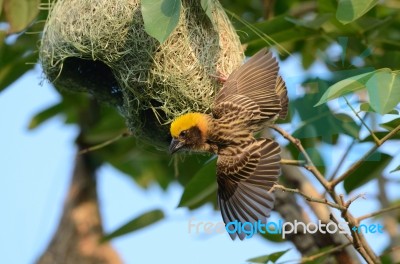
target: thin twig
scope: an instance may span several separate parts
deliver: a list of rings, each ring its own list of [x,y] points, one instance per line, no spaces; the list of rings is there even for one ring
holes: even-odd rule
[[[386,141],[392,137],[400,131],[400,125],[396,127],[385,136],[381,139],[380,138],[380,142],[379,146],[383,144]]]
[[[307,195],[301,192],[297,189],[295,189],[287,188],[281,185],[276,184],[268,191],[270,192],[274,191],[276,189],[289,192],[298,194],[305,198],[307,201],[312,202],[324,204],[336,209],[340,210],[344,210],[345,208],[337,204],[327,201],[327,199],[315,198]]]
[[[345,152],[338,163],[334,171],[333,172],[329,178],[328,176],[328,181],[332,181],[336,176],[347,157],[350,153],[352,149],[357,141],[356,138],[354,138],[350,145],[347,148]]]
[[[354,197],[353,197],[346,202],[345,205],[346,209],[347,207],[348,209],[351,204],[352,203],[356,200],[360,198],[365,199],[366,199],[365,197],[366,193],[362,193],[360,194],[359,194]]]
[[[306,162],[302,160],[295,160],[281,159],[280,163],[283,165],[290,165],[302,167],[306,164]]]
[[[117,141],[122,138],[127,137],[133,134],[127,131],[117,136],[116,137],[106,141],[97,145],[92,146],[81,150],[78,152],[78,155],[82,155],[87,153],[90,152],[100,149],[109,145]]]
[[[313,173],[319,182],[327,189],[329,185],[329,183],[320,172],[316,167],[302,145],[299,139],[297,139],[292,136],[284,130],[281,128],[275,125],[271,125],[270,127],[279,133],[285,138],[295,145],[303,155],[306,160],[306,164],[307,163],[304,167],[308,170]]]
[[[345,172],[342,175],[335,179],[330,182],[330,189],[333,189],[336,185],[344,180],[360,166],[364,161],[365,160],[371,155],[383,144],[389,139],[395,135],[396,133],[400,131],[400,125],[399,125],[391,131],[384,137],[377,142],[365,155],[356,162]]]
[[[388,249],[383,252],[382,253],[380,256],[380,257],[390,254],[390,253],[400,251],[400,246],[395,246],[393,247]]]
[[[317,259],[324,256],[329,255],[332,253],[340,251],[344,248],[353,244],[350,242],[345,244],[339,245],[326,251],[318,253],[314,255],[301,258],[300,263],[304,263],[316,260]]]
[[[400,204],[398,204],[390,207],[379,210],[375,212],[364,215],[357,218],[357,221],[360,222],[368,218],[370,218],[381,214],[395,210],[400,210]]]
[[[375,152],[378,147],[376,145],[370,149],[366,154],[364,154],[362,158],[361,158],[355,163],[339,177],[335,179],[330,182],[331,186],[331,190],[332,189],[339,183],[346,179],[352,173],[371,155]]]
[[[225,9],[225,12],[241,23],[245,26],[255,34],[259,37],[266,43],[270,45],[273,44],[280,48],[283,51],[288,55],[291,55],[291,53],[285,48],[267,34],[264,33],[264,32],[257,28],[253,25],[227,9]]]
[[[369,132],[374,140],[376,144],[379,144],[379,140],[378,138],[365,122],[363,118],[360,117],[358,113],[351,105],[345,96],[343,96],[343,97],[346,102],[346,103],[357,117]]]
[[[344,216],[348,211],[348,209],[353,202],[359,198],[361,198],[365,199],[365,194],[367,193],[363,193],[356,195],[357,196],[350,198],[346,203],[344,200],[344,196],[342,194],[340,195],[339,196],[341,203],[339,204],[345,208],[346,209],[342,211],[342,215],[344,218]]]

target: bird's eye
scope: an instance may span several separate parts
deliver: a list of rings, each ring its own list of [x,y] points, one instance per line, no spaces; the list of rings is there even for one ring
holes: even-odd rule
[[[187,130],[184,130],[180,132],[179,137],[180,137],[182,138],[186,136],[187,132]]]

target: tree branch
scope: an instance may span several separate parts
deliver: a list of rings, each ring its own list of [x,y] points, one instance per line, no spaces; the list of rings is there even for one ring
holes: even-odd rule
[[[399,125],[391,131],[384,137],[377,142],[365,155],[356,162],[345,172],[342,175],[335,179],[330,182],[330,188],[331,190],[339,183],[346,179],[352,173],[357,169],[358,169],[360,165],[382,145],[388,140],[392,137],[398,132],[400,131],[400,125]]]
[[[307,152],[305,150],[300,141],[289,134],[281,128],[280,127],[275,125],[271,125],[270,127],[279,133],[285,138],[296,146],[306,159],[306,164],[304,167],[308,170],[313,173],[319,182],[326,188],[329,186],[329,183],[319,171],[313,163]]]
[[[396,210],[400,210],[400,204],[399,204],[386,208],[382,209],[372,213],[366,214],[357,218],[357,221],[360,222],[368,218],[370,218],[384,213]]]
[[[104,236],[103,231],[96,185],[96,170],[100,164],[89,155],[76,155],[75,164],[71,182],[60,222],[58,228],[46,250],[36,263],[41,264],[68,263],[93,264],[93,263],[112,264],[118,264],[123,262],[117,253],[112,247],[110,243],[100,243],[100,239]],[[80,151],[86,144],[83,139],[88,127],[96,122],[98,117],[98,106],[96,102],[92,100],[87,112],[81,113],[79,123],[81,130],[76,142]]]
[[[116,251],[112,248],[110,243],[104,243],[100,244],[100,239],[104,236],[103,232],[95,181],[95,169],[92,162],[88,156],[77,155],[73,176],[69,191],[58,228],[51,242],[46,250],[36,263],[40,264],[69,263],[91,264],[93,263],[116,264],[123,263]]]
[[[350,213],[345,206],[346,204],[343,199],[343,198],[336,194],[334,187],[331,182],[328,182],[323,176],[313,163],[299,140],[295,138],[289,134],[281,128],[273,124],[271,127],[296,146],[300,152],[304,155],[307,163],[305,167],[312,173],[325,189],[329,194],[335,202],[337,206],[342,213],[342,217],[349,223],[350,228],[353,239],[353,246],[362,256],[368,263],[380,263],[380,261],[366,241],[364,235],[361,233],[355,232],[351,227],[357,226],[357,222],[355,218]],[[350,201],[349,205],[352,203]]]
[[[83,149],[78,152],[78,155],[86,154],[86,153],[94,151],[105,147],[121,139],[132,135],[132,133],[128,131],[126,131],[121,134],[111,139],[96,145],[86,148]]]
[[[400,214],[396,214],[393,210],[391,213],[387,213],[382,217],[385,229],[390,238],[390,242],[389,247],[391,248],[400,247],[400,239],[397,219]],[[382,208],[388,208],[391,204],[387,196],[386,188],[387,180],[383,175],[379,175],[378,180],[378,185],[379,193],[378,198],[380,202]],[[389,255],[393,263],[400,263],[400,250],[390,251]]]
[[[295,160],[281,159],[280,163],[283,165],[290,165],[302,167],[305,165],[305,161],[301,160]]]
[[[344,244],[348,242],[344,234],[338,233],[331,234],[318,232],[311,235],[300,232],[296,235],[288,238],[293,243],[303,256],[311,255],[328,246],[335,246]],[[308,223],[311,219],[308,213],[304,211],[303,207],[298,206],[294,193],[286,192],[275,192],[276,199],[275,208],[287,222],[292,222],[296,220]],[[281,181],[287,186],[291,188],[296,188],[311,197],[320,197],[321,195],[302,170],[299,169],[299,166],[291,166],[283,165]],[[356,264],[360,263],[358,256],[353,248],[347,247],[338,252],[334,253],[334,259],[327,259],[325,263],[339,263]],[[324,223],[329,223],[331,213],[329,206],[323,203],[307,202],[315,216]],[[293,158],[287,150],[283,148],[281,153],[281,157],[287,159],[292,160]],[[264,129],[262,136],[272,138],[270,130]]]
[[[339,210],[345,210],[346,208],[337,204],[327,201],[327,199],[315,198],[307,195],[301,192],[297,189],[295,189],[287,188],[281,185],[277,184],[276,184],[268,191],[270,192],[275,191],[273,190],[278,189],[284,191],[298,194],[305,198],[307,201],[312,202],[318,203],[325,204],[333,208],[335,208]]]

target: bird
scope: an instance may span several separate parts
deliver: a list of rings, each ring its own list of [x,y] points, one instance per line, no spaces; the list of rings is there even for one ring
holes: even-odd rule
[[[280,145],[275,141],[268,138],[256,138],[255,134],[278,119],[285,119],[288,111],[288,99],[286,85],[279,73],[279,65],[271,52],[264,48],[254,55],[230,74],[217,94],[212,104],[210,113],[193,112],[184,114],[173,120],[170,126],[170,133],[172,138],[169,148],[171,154],[181,150],[197,152],[206,152],[217,155],[216,170],[216,177],[218,185],[218,203],[224,223],[227,227],[228,223],[236,221],[242,223],[248,222],[252,223],[260,221],[265,224],[274,205],[275,196],[270,190],[276,182],[281,173],[280,164]],[[245,233],[230,226],[228,233],[233,240],[238,236],[241,241],[246,237]]]

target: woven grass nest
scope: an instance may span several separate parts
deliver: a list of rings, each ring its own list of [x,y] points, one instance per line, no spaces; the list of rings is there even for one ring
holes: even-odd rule
[[[222,7],[216,1],[213,13],[214,23],[209,19],[201,7],[199,0],[183,0],[178,26],[162,45],[145,32],[140,7],[140,0],[58,0],[52,8],[44,30],[40,51],[40,59],[47,78],[59,89],[71,91],[82,91],[92,94],[97,100],[116,106],[126,120],[128,128],[139,138],[166,146],[169,140],[168,124],[177,116],[190,111],[208,112],[215,94],[221,86],[214,75],[228,75],[242,63],[244,57],[240,42]]]

